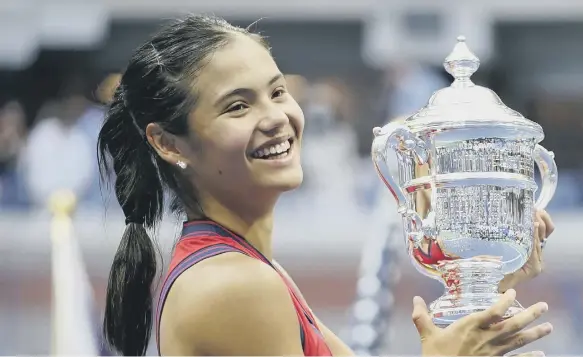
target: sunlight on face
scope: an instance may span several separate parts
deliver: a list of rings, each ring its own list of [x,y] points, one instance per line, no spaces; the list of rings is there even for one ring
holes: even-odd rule
[[[229,45],[213,54],[208,64],[204,66],[195,84],[198,101],[196,108],[190,115],[190,123],[198,149],[192,152],[189,159],[194,165],[198,188],[216,195],[261,195],[267,192],[278,193],[296,188],[301,183],[303,175],[300,163],[300,151],[304,120],[300,107],[288,92],[285,80],[269,52],[260,44],[250,37],[236,34]]]

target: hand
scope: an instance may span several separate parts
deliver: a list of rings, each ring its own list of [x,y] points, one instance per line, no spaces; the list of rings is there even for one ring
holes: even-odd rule
[[[546,303],[538,303],[508,319],[502,320],[507,310],[515,302],[516,292],[511,289],[502,295],[499,301],[487,310],[472,314],[461,319],[446,328],[442,329],[434,325],[425,303],[419,296],[414,298],[414,309],[412,317],[421,339],[422,349],[422,355],[427,356],[500,356],[522,347],[547,335],[552,332],[552,324],[546,323],[523,330],[527,325],[536,320],[549,309]]]
[[[551,235],[555,229],[554,225],[549,214],[543,210],[537,210],[535,213],[535,227],[532,252],[526,264],[519,270],[514,273],[505,276],[499,285],[499,291],[502,292],[514,287],[519,283],[533,278],[537,276],[543,271],[544,267],[542,255],[542,248],[541,243]]]

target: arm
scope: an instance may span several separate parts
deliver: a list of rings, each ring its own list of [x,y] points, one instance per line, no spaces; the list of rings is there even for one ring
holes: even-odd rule
[[[355,354],[347,344],[346,344],[327,327],[319,318],[314,315],[319,328],[324,336],[326,342],[331,351],[334,356],[354,356]]]
[[[280,356],[303,355],[298,318],[287,288],[277,273],[263,263],[238,253],[226,253],[200,263],[183,274],[177,281],[173,287],[165,305],[163,327],[168,330],[171,337],[166,345],[161,344],[163,354],[213,355],[232,356],[248,355],[263,356]]]

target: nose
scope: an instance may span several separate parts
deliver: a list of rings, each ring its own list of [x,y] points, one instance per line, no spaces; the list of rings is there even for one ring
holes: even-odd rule
[[[280,130],[284,126],[289,123],[289,119],[287,113],[283,109],[281,105],[273,104],[268,108],[266,108],[265,112],[262,118],[259,123],[258,128],[264,132],[269,133]]]

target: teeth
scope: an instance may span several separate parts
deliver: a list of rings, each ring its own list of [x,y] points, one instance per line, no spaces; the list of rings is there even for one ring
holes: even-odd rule
[[[253,155],[254,157],[259,158],[271,155],[280,154],[286,152],[291,147],[290,143],[287,139],[285,142],[268,147],[258,151]]]

